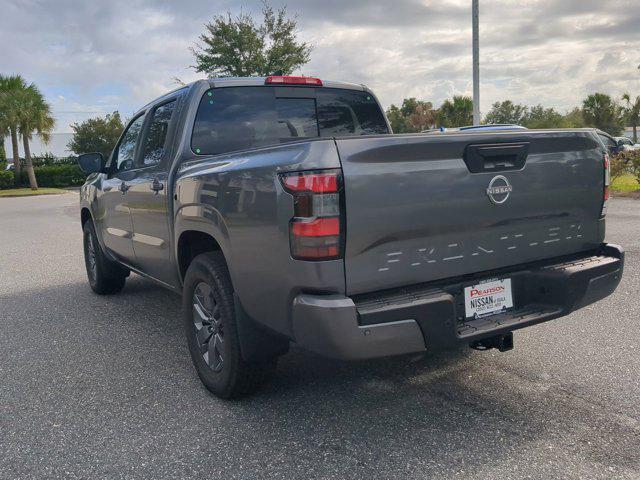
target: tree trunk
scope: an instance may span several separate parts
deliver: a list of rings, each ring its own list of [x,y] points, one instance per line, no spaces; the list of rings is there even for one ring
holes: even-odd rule
[[[11,140],[13,153],[14,171],[14,182],[16,187],[20,187],[21,177],[21,166],[18,147],[18,138],[17,133],[15,127],[10,129],[11,136]]]
[[[37,190],[38,188],[37,182],[33,166],[30,151],[28,135],[22,135],[23,141],[24,150],[27,172],[30,186],[31,190]]]

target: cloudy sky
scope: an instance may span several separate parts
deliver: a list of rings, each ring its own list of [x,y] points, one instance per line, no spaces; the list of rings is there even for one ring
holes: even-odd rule
[[[260,1],[248,0],[88,0],[0,0],[0,73],[20,73],[40,86],[53,106],[59,132],[69,132],[69,123],[115,110],[128,116],[143,104],[175,86],[174,76],[189,82],[200,77],[189,66],[194,62],[189,49],[212,16],[228,10],[237,14],[241,9],[260,15]],[[542,103],[563,110],[569,109],[591,92],[602,91],[618,97],[626,91],[640,96],[640,0],[481,0],[481,104],[485,113],[493,102],[507,98],[526,104]],[[275,7],[286,3],[290,12],[299,16],[299,38],[314,45],[311,61],[300,73],[331,79],[365,83],[375,90],[385,107],[412,95],[438,104],[449,95],[471,93],[471,0],[288,0],[272,0]]]

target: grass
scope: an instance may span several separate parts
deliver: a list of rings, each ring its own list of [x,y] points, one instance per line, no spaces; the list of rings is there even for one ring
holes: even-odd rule
[[[19,189],[12,189],[0,190],[0,197],[20,197],[24,196],[45,195],[59,194],[68,193],[68,191],[63,189],[57,188],[40,188],[34,191],[28,188],[21,188]]]
[[[617,178],[613,182],[611,187],[613,191],[618,192],[632,192],[640,189],[640,185],[637,180],[633,175],[629,174],[625,174]]]

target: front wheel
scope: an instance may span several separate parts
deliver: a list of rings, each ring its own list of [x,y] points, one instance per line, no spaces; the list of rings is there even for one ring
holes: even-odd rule
[[[95,293],[102,295],[114,294],[120,292],[123,288],[129,272],[125,269],[108,258],[104,253],[101,248],[96,235],[95,228],[90,220],[83,225],[83,238],[85,263],[90,286]]]
[[[220,398],[233,398],[251,393],[258,388],[275,368],[277,357],[263,362],[246,362],[242,357],[234,307],[233,288],[224,257],[220,252],[212,252],[198,255],[190,265],[186,274],[183,292],[183,314],[184,328],[191,357],[197,373],[206,388]]]

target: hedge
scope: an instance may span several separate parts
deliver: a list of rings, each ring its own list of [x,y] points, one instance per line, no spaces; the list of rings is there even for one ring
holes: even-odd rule
[[[50,153],[46,153],[38,156],[32,156],[32,163],[34,167],[50,166],[71,165],[77,165],[77,157],[73,156],[65,157],[57,157]]]
[[[59,165],[55,166],[46,166],[34,167],[37,182],[39,187],[50,187],[59,188],[63,187],[81,185],[85,182],[87,175],[76,165]],[[21,184],[28,187],[29,182],[26,169],[21,172]],[[0,188],[9,188],[5,187],[0,186]]]
[[[7,171],[4,169],[6,164],[0,164],[2,170],[0,170],[0,189],[8,189],[13,188],[14,184],[14,175],[12,171]]]
[[[611,176],[613,180],[625,174],[632,174],[640,183],[640,150],[633,150],[629,151],[623,151],[619,153],[611,158]]]

